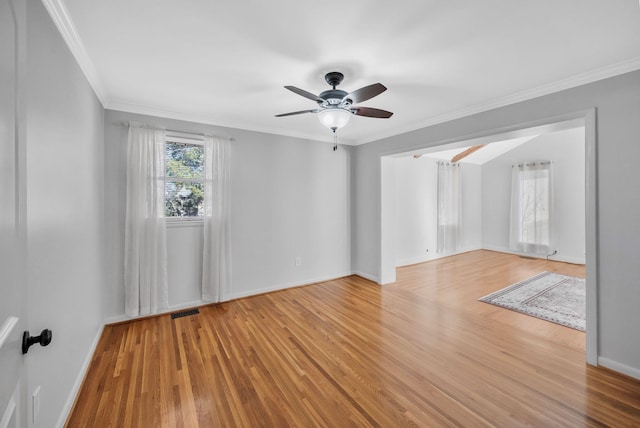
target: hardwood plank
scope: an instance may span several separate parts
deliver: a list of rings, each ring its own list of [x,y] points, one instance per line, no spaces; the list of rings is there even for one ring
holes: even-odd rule
[[[477,251],[398,269],[396,283],[382,287],[356,276],[203,307],[199,314],[173,320],[167,315],[106,327],[66,427],[105,427],[318,426],[640,426],[640,382],[605,369],[585,365],[584,333],[478,301],[479,297],[546,270],[584,277],[584,266],[514,256],[490,251]]]

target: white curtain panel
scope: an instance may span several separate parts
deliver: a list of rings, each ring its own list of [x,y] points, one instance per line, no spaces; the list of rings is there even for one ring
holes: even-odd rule
[[[166,236],[164,208],[164,179],[165,169],[164,152],[165,134],[163,130],[145,128],[139,124],[130,123],[127,144],[127,170],[124,273],[125,277],[125,311],[130,317],[156,313],[168,307]]]
[[[202,281],[202,301],[217,302],[224,300],[229,291],[231,275],[230,222],[230,197],[229,193],[230,171],[230,140],[206,136],[205,141],[205,177],[204,220],[203,268]]]
[[[552,163],[548,161],[526,163],[512,166],[512,186],[510,224],[510,248],[515,251],[536,254],[549,254],[552,246],[553,194],[553,184]]]
[[[440,254],[451,254],[459,251],[462,213],[461,190],[460,167],[459,163],[454,163],[438,162],[438,180],[437,203],[437,252]]]

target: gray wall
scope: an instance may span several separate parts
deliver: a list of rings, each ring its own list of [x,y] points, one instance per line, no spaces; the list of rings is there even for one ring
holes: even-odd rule
[[[437,251],[437,159],[424,155],[416,160],[413,156],[394,158],[396,179],[395,201],[391,202],[397,207],[396,230],[396,266],[410,265],[442,257]],[[483,243],[482,226],[482,166],[467,163],[460,166],[461,177],[462,217],[459,253],[480,249]]]
[[[585,264],[585,141],[584,128],[580,127],[541,135],[482,165],[482,234],[483,248],[511,253],[509,247],[511,188],[512,165],[539,160],[549,160],[553,162],[554,185],[554,200],[552,246],[559,252],[550,259],[575,263]]]
[[[31,332],[37,334],[44,328],[51,328],[54,339],[47,348],[34,347],[26,357],[28,368],[28,398],[40,386],[41,410],[35,427],[51,427],[61,423],[72,403],[74,390],[82,380],[84,368],[104,320],[103,300],[105,295],[104,228],[104,110],[40,1],[27,1],[27,26],[26,171],[28,326]]]
[[[334,152],[331,144],[261,133],[107,110],[105,130],[107,203],[107,276],[108,290],[105,302],[108,321],[121,319],[124,313],[123,268],[123,251],[126,179],[125,172],[125,152],[127,129],[123,122],[133,120],[172,130],[232,137],[231,148],[231,223],[232,277],[231,292],[225,300],[338,277],[350,274],[350,186],[350,147],[341,147]],[[169,227],[168,232],[168,269],[170,306],[177,307],[199,303],[202,259],[202,228],[196,227]],[[302,258],[302,266],[295,267],[296,256]]]
[[[503,252],[513,252],[509,247],[511,184],[512,164],[539,160],[550,160],[554,162],[555,198],[553,244],[558,253],[551,259],[585,264],[585,138],[583,126],[559,131],[544,133],[480,165],[461,162],[463,209],[461,244],[461,252],[483,248]],[[397,242],[396,265],[401,266],[425,261],[441,257],[435,250],[437,243],[437,159],[424,155],[418,159],[409,156],[395,158],[396,187],[394,204],[397,208]]]
[[[598,131],[598,173],[599,340],[601,362],[640,377],[640,349],[635,330],[640,323],[640,265],[636,262],[640,247],[640,194],[637,190],[640,170],[634,165],[640,157],[640,71],[427,128],[334,153],[328,144],[284,137],[108,111],[105,127],[104,111],[40,2],[28,2],[26,139],[28,304],[29,329],[36,333],[47,326],[54,331],[54,340],[48,348],[36,349],[27,356],[29,369],[28,396],[40,384],[42,405],[38,426],[52,426],[65,416],[104,319],[122,314],[121,258],[124,178],[121,147],[125,128],[117,122],[134,119],[187,131],[213,133],[234,136],[232,182],[234,214],[232,230],[234,296],[239,296],[345,274],[351,270],[376,279],[379,274],[381,251],[380,156],[469,138],[596,107]],[[295,269],[294,257],[303,257],[303,266]]]
[[[635,164],[640,157],[640,145],[637,140],[640,133],[640,70],[534,99],[381,140],[357,147],[354,154],[353,173],[352,223],[353,227],[352,254],[352,269],[372,278],[378,278],[381,252],[380,187],[380,156],[498,133],[520,127],[548,122],[553,118],[570,115],[593,107],[597,107],[597,160],[598,260],[599,314],[598,323],[600,361],[609,366],[640,377],[640,342],[636,340],[636,328],[640,323],[640,282],[640,265],[637,260],[640,248],[640,228],[636,225],[640,214],[640,192],[636,191],[640,178],[640,171]]]

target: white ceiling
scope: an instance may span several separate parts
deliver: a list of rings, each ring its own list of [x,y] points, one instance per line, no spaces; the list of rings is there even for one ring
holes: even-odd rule
[[[389,90],[361,105],[394,111],[392,119],[355,118],[339,132],[341,143],[359,144],[640,68],[640,9],[638,0],[408,0],[388,1],[216,0],[43,0],[103,103],[108,108],[273,133],[329,141],[331,132],[321,126],[314,114],[276,118],[275,114],[314,108],[316,103],[284,89],[283,85],[293,85],[316,94],[329,88],[323,77],[327,71],[342,71],[346,77],[340,88],[349,91],[381,81]]]
[[[522,137],[502,141],[492,142],[484,146],[480,149],[463,158],[459,163],[465,163],[477,165],[481,165],[490,161],[537,137],[537,135]],[[424,157],[445,161],[451,161],[453,157],[473,146],[466,146],[457,148],[444,150],[425,154]]]

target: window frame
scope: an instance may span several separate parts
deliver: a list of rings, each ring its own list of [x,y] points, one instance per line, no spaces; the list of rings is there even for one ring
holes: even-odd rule
[[[168,227],[201,227],[204,223],[204,216],[175,216],[171,217],[165,215],[165,222]],[[200,146],[204,149],[204,139],[195,137],[188,137],[173,135],[168,133],[165,137],[164,145],[165,149],[165,165],[167,161],[166,152],[167,143],[181,144],[193,146]],[[205,181],[206,181],[205,177],[201,178],[185,178],[167,177],[166,168],[165,166],[164,176],[165,186],[167,181],[180,182],[199,182],[203,184],[203,189],[206,184]],[[204,161],[206,169],[206,158]]]

